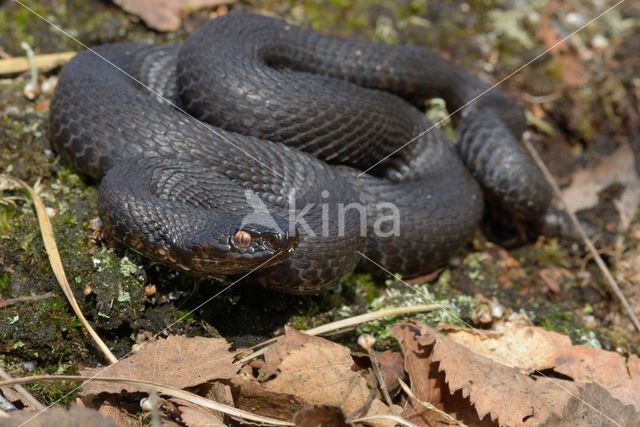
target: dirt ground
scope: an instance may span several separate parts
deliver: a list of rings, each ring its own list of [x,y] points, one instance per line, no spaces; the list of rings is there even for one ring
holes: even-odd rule
[[[50,149],[48,139],[48,108],[52,93],[43,93],[32,102],[22,94],[29,74],[3,76],[0,82],[0,171],[39,186],[49,209],[65,269],[84,313],[117,356],[126,354],[135,343],[170,325],[167,333],[224,337],[236,346],[250,346],[282,332],[285,323],[302,330],[344,317],[386,307],[427,303],[435,298],[476,328],[489,327],[496,305],[504,308],[504,317],[512,312],[525,314],[537,325],[569,335],[573,342],[627,353],[640,351],[639,337],[602,275],[579,239],[540,237],[525,244],[505,247],[490,241],[480,232],[443,270],[414,282],[429,299],[386,275],[354,274],[338,287],[319,296],[295,297],[266,291],[247,281],[202,304],[221,289],[218,281],[175,272],[149,262],[122,247],[111,248],[95,228],[97,186],[58,158]],[[587,206],[572,198],[571,206],[579,206],[578,214],[633,307],[640,316],[640,215],[634,179],[590,180],[590,175],[609,176],[612,169],[634,175],[632,153],[640,147],[640,4],[629,1],[589,25],[556,49],[538,58],[539,54],[590,21],[612,1],[590,0],[579,2],[499,0],[384,1],[364,0],[244,1],[212,10],[190,13],[176,32],[159,34],[106,0],[42,1],[32,4],[33,10],[88,45],[124,40],[178,43],[202,22],[231,8],[258,11],[333,34],[380,41],[428,46],[492,83],[518,70],[500,86],[528,110],[531,125],[528,136],[559,183],[565,190],[578,182],[583,190],[597,194],[597,203]],[[36,373],[72,374],[103,361],[70,309],[51,271],[30,202],[0,199],[0,365],[15,376]],[[0,57],[24,56],[20,43],[27,42],[38,54],[78,50],[82,47],[18,4],[0,0]],[[388,321],[373,322],[337,339],[351,344],[355,333],[375,333],[379,349],[391,345]],[[37,397],[48,403],[63,395],[69,386],[51,383],[31,387]],[[426,323],[459,322],[445,313],[438,312],[417,316]],[[2,308],[2,300],[49,293],[53,296],[34,302],[21,302]],[[59,68],[40,75],[41,81],[56,78]],[[444,113],[434,106],[428,113],[436,117]],[[585,181],[578,181],[578,173],[587,170]],[[5,191],[4,197],[22,195]]]

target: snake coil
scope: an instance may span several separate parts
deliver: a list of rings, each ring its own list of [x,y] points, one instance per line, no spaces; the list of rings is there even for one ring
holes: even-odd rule
[[[63,68],[51,108],[51,146],[81,171],[100,180],[99,213],[108,231],[127,245],[150,258],[178,268],[204,274],[231,276],[251,273],[261,285],[293,293],[316,292],[352,272],[361,260],[360,252],[386,268],[412,277],[440,266],[467,241],[482,217],[484,198],[519,219],[536,219],[548,209],[551,190],[517,141],[526,126],[523,110],[509,97],[422,47],[393,46],[327,36],[260,15],[233,13],[202,25],[181,47],[137,44],[112,44],[79,54]],[[462,108],[457,144],[453,144],[417,109],[430,97],[443,97],[451,111]]]

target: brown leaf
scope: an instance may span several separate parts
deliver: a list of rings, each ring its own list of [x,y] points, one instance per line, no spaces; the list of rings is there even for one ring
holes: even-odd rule
[[[538,274],[543,281],[547,289],[554,293],[561,293],[561,286],[562,282],[568,279],[573,277],[572,273],[566,269],[557,267],[552,267],[548,268],[545,268],[538,271]]]
[[[229,379],[234,377],[240,366],[233,363],[234,353],[228,351],[231,344],[220,338],[170,336],[166,339],[159,339],[153,342],[146,343],[142,348],[131,355],[108,367],[87,369],[81,371],[81,375],[101,377],[116,377],[126,379],[133,379],[150,381],[178,388],[192,387],[214,379]],[[82,396],[95,395],[103,392],[117,394],[124,390],[132,393],[141,391],[134,386],[126,384],[109,383],[90,381],[83,385]]]
[[[570,211],[575,212],[596,206],[599,199],[598,195],[600,191],[613,183],[617,182],[624,185],[624,190],[616,206],[620,215],[623,229],[627,229],[640,201],[640,178],[636,172],[633,152],[629,145],[624,144],[611,154],[602,158],[598,164],[593,167],[582,169],[573,174],[571,184],[562,191],[564,200]]]
[[[76,407],[75,406],[67,410],[60,408],[52,408],[34,417],[37,413],[28,411],[10,412],[8,418],[4,418],[0,417],[0,427],[17,427],[21,426],[32,427],[84,427],[88,426],[97,427],[117,427],[108,419],[103,417],[96,411],[91,409]]]
[[[223,413],[205,408],[177,398],[173,398],[169,400],[177,406],[182,423],[188,427],[204,427],[225,426]],[[231,406],[235,406],[229,385],[218,382],[211,382],[198,387],[194,392],[216,402]]]
[[[114,0],[114,3],[118,5],[128,12],[141,18],[147,26],[158,31],[176,31],[180,26],[182,21],[181,17],[184,12],[188,10],[196,10],[214,7],[233,3],[238,0]]]
[[[561,414],[554,414],[541,426],[548,427],[600,426],[617,425],[628,427],[638,425],[638,412],[634,411],[632,406],[626,405],[615,399],[611,399],[610,395],[605,392],[603,388],[594,383],[580,385],[575,395],[570,396]],[[594,408],[598,408],[597,412]]]
[[[304,409],[295,414],[294,422],[297,427],[314,427],[321,426],[344,427],[349,427],[354,425],[347,422],[344,414],[340,408],[331,406],[315,406],[315,407]]]
[[[449,329],[447,337],[479,354],[483,355],[504,365],[517,368],[528,373],[535,371],[553,370],[558,373],[568,376],[579,383],[595,382],[610,392],[612,396],[627,404],[631,404],[640,411],[640,374],[640,362],[637,356],[631,356],[628,362],[618,353],[572,344],[568,336],[520,323],[506,322],[498,334],[479,333],[474,330],[463,328]]]
[[[128,427],[135,424],[130,422],[131,420],[127,412],[113,404],[112,402],[107,400],[100,405],[98,412],[104,417],[109,419],[118,427]]]
[[[221,416],[213,411],[192,404],[188,402],[181,401],[181,403],[178,407],[181,413],[180,417],[183,424],[188,427],[223,427],[226,425]]]
[[[354,364],[350,349],[319,337],[304,338],[297,332],[290,330],[287,335],[291,337],[291,343],[287,342],[286,334],[283,340],[279,342],[278,351],[278,358],[282,359],[277,369],[279,372],[275,378],[264,383],[264,387],[269,391],[292,394],[303,399],[309,404],[318,405],[327,405],[340,407],[347,415],[366,415],[391,414],[390,409],[376,397],[376,390],[371,389],[367,380],[364,375],[351,369]],[[271,367],[275,364],[267,362]]]
[[[504,365],[517,368],[528,373],[538,370],[544,370],[553,368],[559,355],[569,353],[572,346],[570,338],[564,335],[546,330],[519,322],[505,322],[499,331],[478,331],[473,329],[454,327],[445,329],[446,336],[452,340],[476,352]]]
[[[423,363],[429,363],[429,378],[435,378],[432,370],[434,365],[445,377],[447,394],[454,395],[458,392],[468,400],[483,421],[494,420],[501,425],[552,425],[550,420],[556,420],[572,414],[580,414],[581,418],[573,418],[574,425],[603,425],[603,414],[621,425],[630,425],[637,415],[631,406],[627,406],[611,396],[605,389],[596,384],[580,384],[568,381],[538,377],[534,378],[520,373],[517,369],[503,365],[474,352],[450,339],[434,332],[425,326],[414,322],[401,322],[394,329],[394,334],[400,337],[399,341],[404,353],[412,348],[421,351]],[[445,406],[447,398],[444,387],[440,386],[441,401],[435,403]],[[407,345],[411,340],[411,334],[415,335],[414,344]],[[418,366],[424,372],[428,371],[426,366]]]
[[[313,342],[320,343],[326,341],[322,338],[302,333],[291,327],[285,325],[285,334],[279,338],[274,344],[269,346],[266,350],[264,356],[265,361],[259,372],[259,379],[262,381],[267,380],[274,376],[278,373],[280,365],[288,353],[296,349],[300,348],[306,343]]]
[[[620,354],[584,346],[573,346],[570,353],[559,356],[553,371],[569,376],[578,382],[594,382],[607,389],[612,396],[627,404],[632,404],[640,413],[640,359],[633,355],[626,361]]]
[[[306,402],[302,398],[286,393],[280,393],[267,390],[252,382],[239,378],[231,380],[231,388],[235,407],[264,416],[277,419],[291,420],[297,412],[301,410],[306,406]]]
[[[450,426],[452,422],[436,411],[428,408],[419,402],[428,403],[460,420],[464,420],[467,424],[477,426],[493,426],[490,421],[482,422],[468,400],[462,397],[461,393],[451,394],[446,383],[444,374],[438,371],[437,366],[432,360],[433,350],[435,339],[425,331],[426,327],[416,322],[399,322],[392,329],[392,333],[399,343],[404,357],[404,364],[410,380],[412,393],[416,399],[408,399],[402,414],[403,418],[419,426]]]
[[[386,386],[390,393],[392,393],[400,387],[398,379],[404,380],[406,376],[406,373],[404,369],[404,360],[401,354],[397,351],[392,351],[388,350],[383,352],[376,352],[376,358],[380,366],[383,378]]]
[[[569,43],[562,42],[563,35],[561,30],[548,14],[542,15],[542,17],[536,33],[537,37],[541,40],[548,49],[553,49],[549,52],[560,64],[563,82],[570,87],[577,87],[583,84],[585,80],[585,74],[581,58],[575,47]]]

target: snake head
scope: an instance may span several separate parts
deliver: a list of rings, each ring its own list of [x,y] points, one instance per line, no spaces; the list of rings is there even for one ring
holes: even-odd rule
[[[287,221],[275,219],[271,224],[247,223],[241,220],[235,221],[225,217],[224,226],[217,222],[210,224],[184,236],[176,245],[178,256],[181,264],[188,265],[190,270],[201,274],[220,275],[229,275],[246,273],[282,262],[290,257],[299,243],[300,237],[297,229],[289,230]]]

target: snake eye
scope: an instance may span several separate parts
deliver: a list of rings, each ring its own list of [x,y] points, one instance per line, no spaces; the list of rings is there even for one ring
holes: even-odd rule
[[[234,235],[234,242],[236,246],[243,249],[247,248],[251,245],[252,241],[252,239],[251,235],[247,232],[243,230],[238,230]]]

